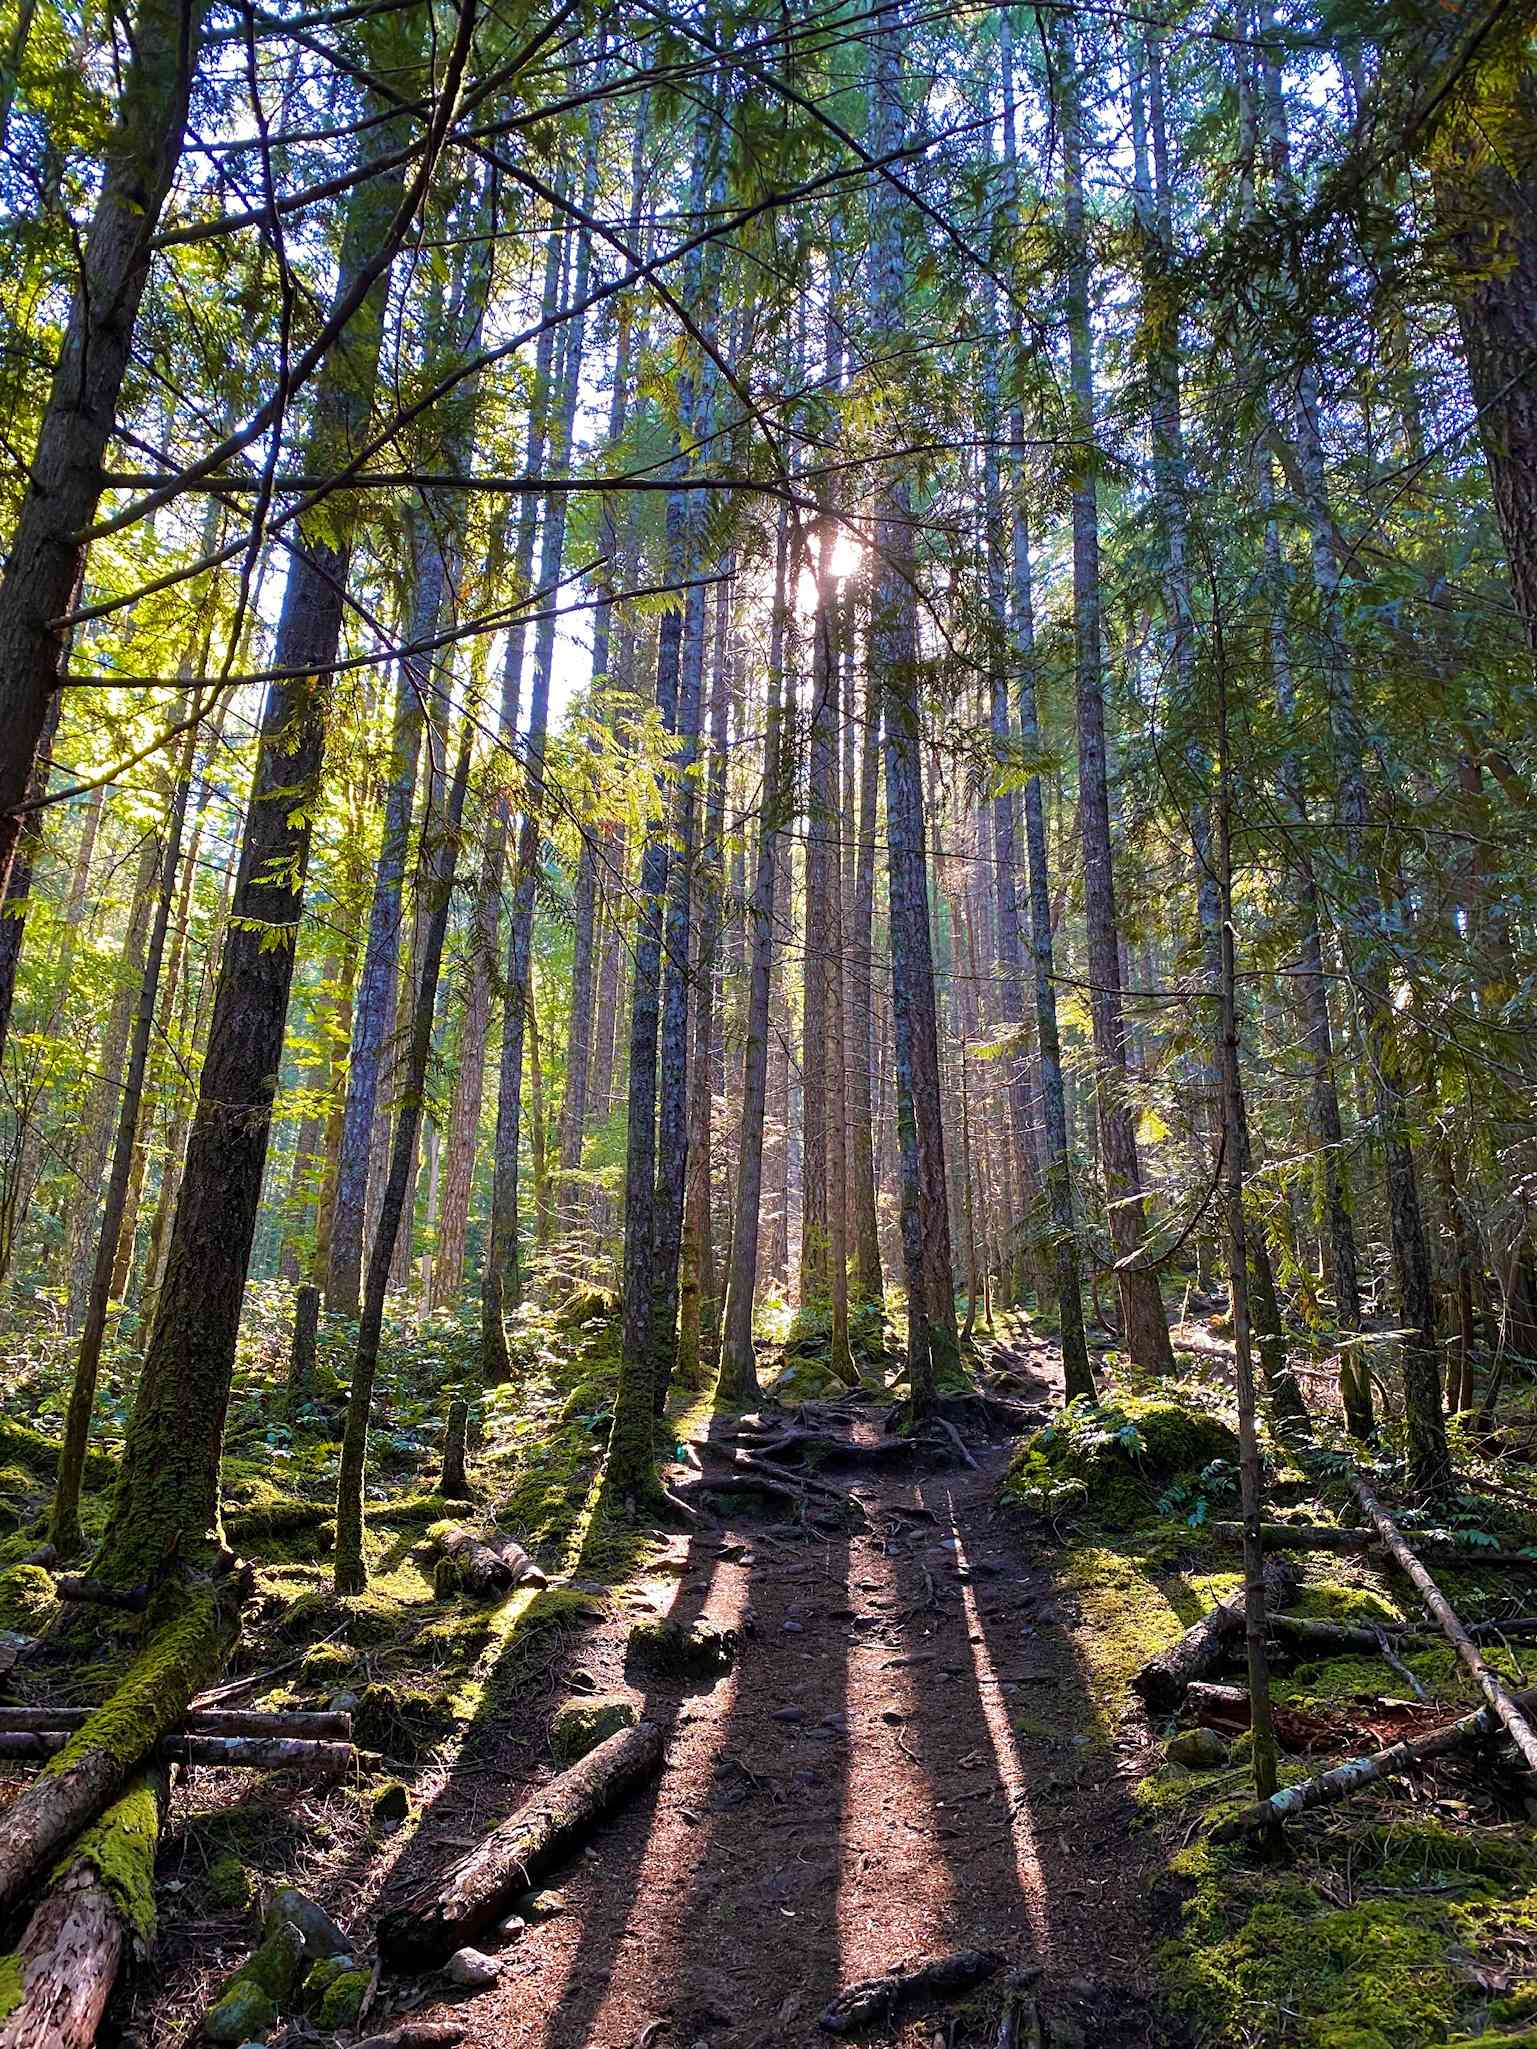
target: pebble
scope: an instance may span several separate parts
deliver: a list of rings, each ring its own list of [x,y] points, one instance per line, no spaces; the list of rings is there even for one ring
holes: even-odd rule
[[[793,1724],[802,1722],[805,1717],[805,1709],[801,1706],[791,1704],[774,1711],[772,1718],[779,1722]]]
[[[454,1985],[471,1989],[484,1989],[496,1983],[501,1976],[502,1966],[497,1960],[472,1947],[464,1947],[453,1954],[445,1968],[445,1976]]]
[[[505,1940],[513,1940],[525,1933],[528,1925],[523,1917],[515,1914],[508,1917],[499,1924],[498,1935]]]
[[[800,1621],[789,1619],[782,1624],[783,1633],[804,1633],[804,1626]]]

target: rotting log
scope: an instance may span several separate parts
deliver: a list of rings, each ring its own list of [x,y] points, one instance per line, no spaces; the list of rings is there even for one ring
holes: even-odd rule
[[[1274,1635],[1291,1644],[1328,1650],[1359,1650],[1379,1653],[1383,1636],[1394,1642],[1440,1635],[1424,1625],[1387,1622],[1373,1628],[1307,1617],[1278,1613],[1269,1620]],[[1537,1636],[1537,1617],[1518,1617],[1505,1620],[1484,1619],[1463,1625],[1474,1640],[1499,1642],[1506,1638],[1525,1639]]]
[[[496,1530],[481,1536],[463,1525],[442,1525],[431,1535],[440,1555],[434,1586],[439,1598],[446,1598],[462,1590],[484,1599],[501,1594],[521,1585],[541,1586],[547,1583],[545,1576],[516,1541]]]
[[[1436,1758],[1501,1733],[1501,1721],[1492,1707],[1486,1706],[1438,1729],[1396,1743],[1379,1752],[1354,1758],[1308,1780],[1293,1785],[1227,1819],[1212,1831],[1212,1841],[1236,1841],[1292,1820],[1313,1808],[1337,1803],[1366,1786],[1411,1771]],[[1537,1689],[1529,1689],[1512,1696],[1518,1710],[1537,1710]]]
[[[1395,1562],[1413,1584],[1426,1609],[1441,1630],[1518,1749],[1528,1768],[1537,1773],[1537,1732],[1483,1656],[1444,1595],[1361,1473],[1351,1476],[1351,1489]]]
[[[436,1886],[388,1910],[379,1920],[379,1954],[389,1964],[407,1969],[435,1965],[491,1928],[504,1915],[513,1898],[574,1852],[605,1814],[661,1770],[664,1737],[658,1724],[645,1720],[632,1729],[618,1731],[528,1799],[508,1820],[458,1860]]]
[[[125,1958],[147,1946],[154,1933],[153,1872],[166,1790],[164,1771],[145,1772],[81,1835],[30,1918],[10,1964],[15,1973],[18,1998],[0,2025],[0,2049],[90,2049]]]
[[[206,1768],[294,1769],[312,1776],[334,1775],[350,1768],[356,1758],[351,1742],[322,1741],[289,1737],[170,1733],[153,1745],[152,1756],[160,1763]],[[0,1758],[47,1760],[60,1755],[72,1740],[72,1731],[42,1730],[0,1732]]]
[[[232,1737],[288,1737],[351,1743],[351,1714],[334,1710],[271,1711],[193,1707],[186,1713],[174,1734]],[[92,1711],[87,1709],[39,1706],[0,1707],[0,1732],[72,1731],[85,1725]]]
[[[235,1592],[240,1580],[165,1587],[156,1600],[164,1618],[157,1620],[152,1606],[149,1634],[121,1682],[29,1786],[0,1813],[0,1914],[12,1907],[53,1857],[112,1802],[165,1735],[184,1719],[192,1696],[220,1672],[239,1632]]]
[[[887,1973],[856,1982],[840,1991],[819,2017],[817,2025],[828,2033],[843,2034],[874,2022],[886,2022],[904,2007],[936,1997],[949,1997],[969,1990],[999,1970],[1004,1960],[996,1951],[961,1950],[930,1961],[898,1967]]]
[[[1267,1551],[1322,1551],[1352,1554],[1392,1554],[1379,1536],[1370,1531],[1319,1524],[1265,1523],[1261,1525],[1261,1538]],[[1437,1562],[1465,1566],[1537,1573],[1537,1550],[1530,1554],[1441,1538],[1427,1541],[1420,1547],[1422,1555]],[[1213,1522],[1206,1527],[1217,1542],[1235,1545],[1242,1541],[1242,1525],[1230,1522]]]
[[[1231,1656],[1233,1640],[1245,1625],[1245,1598],[1242,1590],[1229,1600],[1216,1605],[1165,1651],[1146,1663],[1133,1678],[1132,1687],[1151,1710],[1168,1710],[1179,1706],[1188,1685],[1220,1667]],[[1264,1587],[1267,1612],[1274,1611],[1297,1593],[1298,1571],[1288,1559],[1269,1557],[1264,1567]]]

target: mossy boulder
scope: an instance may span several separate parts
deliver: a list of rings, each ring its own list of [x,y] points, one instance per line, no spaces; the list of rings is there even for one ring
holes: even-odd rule
[[[647,1618],[635,1623],[628,1632],[627,1659],[639,1668],[665,1676],[712,1680],[730,1670],[735,1660],[736,1632],[700,1620],[690,1625],[666,1618]]]
[[[1123,1396],[1098,1404],[1081,1397],[1025,1441],[1011,1462],[1000,1489],[1004,1503],[1054,1515],[1075,1508],[1106,1528],[1126,1528],[1159,1512],[1159,1503],[1176,1482],[1195,1480],[1212,1467],[1235,1468],[1239,1454],[1236,1435],[1222,1420],[1164,1394]]]
[[[45,1568],[32,1564],[17,1564],[0,1573],[0,1628],[31,1636],[37,1636],[52,1616],[56,1603],[53,1578]]]
[[[202,2028],[209,2041],[222,2044],[239,2044],[271,2027],[294,2000],[304,1959],[304,1935],[292,1922],[275,1913],[268,1916],[260,1946],[227,1983],[205,2017]]]
[[[316,2011],[316,2018],[322,2030],[332,2031],[355,2028],[359,2021],[371,1978],[370,1970],[353,1965],[338,1972],[327,1987]]]
[[[565,1764],[575,1763],[613,1734],[636,1726],[640,1718],[639,1702],[629,1694],[574,1696],[562,1702],[552,1716],[549,1730],[551,1747],[558,1760]]]

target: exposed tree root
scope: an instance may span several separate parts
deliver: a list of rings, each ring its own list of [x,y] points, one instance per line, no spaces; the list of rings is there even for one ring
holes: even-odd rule
[[[829,2033],[842,2034],[869,2023],[889,2020],[900,2009],[926,1999],[951,1996],[967,1990],[993,1974],[1003,1964],[1003,1958],[993,1951],[963,1950],[919,1964],[903,1966],[885,1974],[856,1982],[840,1992],[819,2017],[818,2026]]]

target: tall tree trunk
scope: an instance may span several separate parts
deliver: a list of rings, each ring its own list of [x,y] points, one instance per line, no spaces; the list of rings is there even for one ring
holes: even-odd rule
[[[557,492],[544,502],[538,587],[546,596],[536,632],[528,728],[523,749],[528,782],[518,838],[509,936],[495,1150],[492,1219],[483,1285],[482,1340],[488,1378],[504,1378],[507,1370],[504,1318],[507,1305],[521,1299],[523,1288],[519,1256],[519,1161],[526,1012],[531,988],[534,891],[545,804],[544,777],[550,680],[555,648],[555,597],[564,551],[567,499]],[[584,347],[585,321],[578,315],[566,323],[550,440],[550,461],[557,474],[568,468]],[[583,213],[592,216],[601,121],[596,110],[590,119],[583,193]],[[591,259],[591,238],[584,227],[577,240],[570,303],[579,305],[586,295]]]
[[[339,1464],[334,1584],[339,1594],[357,1594],[366,1587],[368,1574],[364,1546],[364,1490],[369,1422],[392,1262],[414,1165],[432,1043],[437,991],[448,924],[455,867],[477,722],[473,704],[464,713],[456,762],[440,828],[422,847],[418,899],[428,906],[401,1096],[393,1137],[389,1171],[381,1201],[377,1232],[371,1247]]]
[[[780,823],[783,810],[781,709],[788,569],[788,513],[780,508],[770,622],[762,792],[757,834],[753,890],[749,910],[750,953],[731,1260],[726,1290],[719,1392],[723,1401],[747,1407],[759,1395],[751,1328],[759,1257],[772,1016],[771,1007]]]
[[[1045,1138],[1043,1173],[1052,1231],[1057,1305],[1067,1398],[1095,1395],[1087,1349],[1072,1191],[1072,1161],[1056,999],[1051,883],[1042,780],[1033,768],[1022,795],[1028,868],[1029,940]],[[1023,750],[1032,764],[1041,754],[1030,539],[1025,507],[1026,442],[1022,407],[1016,402],[1009,413],[1013,478],[1010,503],[1012,573],[1011,624],[1018,660],[1017,704]],[[1011,221],[1018,218],[1017,155],[1010,19],[1007,8],[999,14],[1002,42],[1004,99],[1004,149]],[[1017,328],[1013,338],[1017,353],[1022,343]]]
[[[192,1554],[218,1526],[219,1467],[243,1291],[260,1198],[324,748],[325,676],[336,655],[350,555],[350,534],[344,529],[336,542],[295,539],[274,653],[274,666],[293,677],[268,691],[199,1095],[165,1268],[98,1570],[103,1578],[133,1585],[159,1571],[171,1553]],[[356,186],[349,201],[334,307],[360,302],[321,371],[306,462],[323,475],[355,444],[368,413],[377,372],[387,269],[415,210],[401,199],[401,179],[387,173]],[[439,89],[454,104],[468,47],[461,34]],[[395,122],[382,122],[365,134],[367,148],[382,151],[394,139]],[[418,169],[413,199],[426,187],[431,150]]]
[[[1078,445],[1072,503],[1075,648],[1080,819],[1092,1021],[1098,1068],[1097,1084],[1101,1157],[1126,1346],[1133,1363],[1150,1372],[1171,1372],[1175,1365],[1156,1271],[1143,1266],[1143,1201],[1133,1115],[1127,1095],[1128,1063],[1113,865],[1105,718],[1089,255],[1085,219],[1081,82],[1071,24],[1061,25],[1058,70],[1067,248],[1067,311],[1074,432]]]
[[[102,491],[103,457],[112,434],[158,223],[180,152],[205,11],[199,0],[141,0],[134,19],[130,54],[111,130],[102,147],[103,178],[81,257],[80,276],[28,471],[29,480],[0,580],[0,900],[6,895],[25,813],[21,811],[43,741],[68,642],[58,623],[70,612],[83,577],[86,540]],[[11,1009],[0,1007],[0,1053],[4,1047]]]
[[[941,1112],[938,1035],[931,953],[924,828],[914,549],[909,488],[905,476],[888,474],[880,490],[875,522],[875,548],[880,567],[871,620],[870,651],[882,683],[888,834],[888,857],[897,1115],[903,1183],[903,1239],[908,1298],[908,1375],[912,1407],[920,1415],[933,1406],[938,1381],[957,1377],[960,1370]],[[906,281],[900,214],[892,188],[882,181],[872,193],[872,310],[882,352],[901,351]],[[875,155],[885,160],[901,147],[906,128],[900,48],[903,10],[899,2],[883,21],[877,40],[872,127]]]
[[[1330,737],[1339,780],[1339,809],[1345,836],[1346,871],[1341,884],[1350,930],[1346,949],[1358,994],[1385,1163],[1393,1267],[1404,1331],[1401,1350],[1410,1473],[1417,1490],[1429,1497],[1444,1495],[1452,1479],[1452,1464],[1445,1432],[1430,1256],[1409,1129],[1401,1028],[1395,1020],[1389,990],[1391,939],[1363,846],[1369,815],[1365,768],[1366,743],[1341,616],[1340,567],[1319,420],[1316,374],[1307,360],[1298,374],[1292,440],[1311,543],[1313,578],[1322,616],[1324,677],[1329,703]],[[1293,186],[1280,71],[1267,48],[1264,57],[1264,106],[1272,172],[1288,195]],[[1262,26],[1269,32],[1268,4],[1261,7]]]
[[[67,1226],[66,1319],[71,1332],[80,1330],[91,1288],[102,1180],[117,1119],[118,1082],[140,998],[146,943],[152,922],[161,849],[154,837],[147,836],[140,856],[121,961],[121,978],[113,996],[102,1036],[95,1053],[97,1078],[89,1099],[73,1161],[74,1185]]]
[[[175,776],[160,856],[159,886],[146,946],[120,1094],[116,1133],[93,1270],[67,1413],[49,1525],[49,1539],[63,1557],[80,1549],[79,1499],[119,1238],[123,1223],[166,938],[176,887],[196,741],[195,727],[186,736],[179,773]]]

